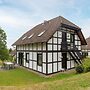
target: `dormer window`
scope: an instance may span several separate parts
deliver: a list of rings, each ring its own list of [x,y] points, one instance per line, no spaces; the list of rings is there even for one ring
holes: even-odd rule
[[[23,40],[27,38],[27,36],[25,36],[21,39]]]
[[[43,35],[45,32],[45,30],[39,34],[38,35],[39,37]]]
[[[29,38],[33,38],[31,37],[35,34],[32,34],[27,38],[31,39]]]

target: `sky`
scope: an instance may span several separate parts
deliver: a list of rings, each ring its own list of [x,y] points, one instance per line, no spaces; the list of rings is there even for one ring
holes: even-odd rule
[[[0,27],[6,32],[7,36],[7,45],[9,49],[13,43],[26,32],[38,24],[44,21],[45,20],[49,20],[58,16],[62,16],[69,20],[77,25],[82,28],[82,31],[85,37],[86,38],[90,36],[90,0],[0,0]]]

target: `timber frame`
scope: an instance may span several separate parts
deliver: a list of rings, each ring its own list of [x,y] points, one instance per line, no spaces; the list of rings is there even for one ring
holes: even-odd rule
[[[17,60],[17,64],[21,65],[22,66],[30,69],[41,73],[47,75],[48,75],[62,71],[62,69],[68,70],[74,68],[75,66],[75,64],[82,64],[82,51],[81,46],[83,45],[81,44],[86,45],[86,42],[80,28],[76,27],[77,26],[70,25],[63,23],[62,22],[60,26],[59,24],[59,26],[48,39],[47,41],[31,43],[19,44],[15,44],[16,46],[17,56],[16,54]],[[38,65],[37,61],[38,59],[38,54],[41,54],[42,56],[42,65]],[[21,58],[19,57],[20,53],[23,53],[23,57]],[[72,36],[70,35],[73,35],[73,40],[75,41],[71,42],[71,38]],[[26,56],[26,55],[28,54],[28,60]],[[24,61],[20,61],[23,63],[18,62],[21,60],[22,60]],[[49,24],[51,23],[46,22]],[[17,41],[16,43],[18,43]],[[66,36],[63,36],[64,35]]]

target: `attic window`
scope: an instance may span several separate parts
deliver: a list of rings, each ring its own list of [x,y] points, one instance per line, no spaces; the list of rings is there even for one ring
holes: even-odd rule
[[[45,30],[39,34],[38,35],[39,37],[45,33]]]
[[[28,38],[30,39],[34,34],[31,34]]]
[[[26,39],[27,36],[25,36],[21,39],[23,40]]]

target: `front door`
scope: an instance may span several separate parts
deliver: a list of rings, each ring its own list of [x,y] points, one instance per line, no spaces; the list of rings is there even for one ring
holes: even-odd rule
[[[63,52],[62,55],[62,68],[67,69],[67,53]]]
[[[23,66],[23,57],[24,57],[23,53],[19,53],[19,58],[18,62],[20,66]]]

